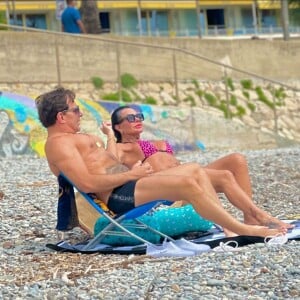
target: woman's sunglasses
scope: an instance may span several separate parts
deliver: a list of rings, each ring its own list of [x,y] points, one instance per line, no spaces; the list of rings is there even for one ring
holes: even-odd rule
[[[119,120],[119,123],[124,122],[122,121],[126,120],[130,123],[134,123],[136,119],[139,121],[144,121],[144,117],[143,113],[139,113],[135,114],[128,114],[128,115],[124,117]]]

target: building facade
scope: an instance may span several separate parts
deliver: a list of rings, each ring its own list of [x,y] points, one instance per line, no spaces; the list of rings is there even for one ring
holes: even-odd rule
[[[279,33],[281,30],[280,1],[266,0],[169,0],[165,1],[149,0],[140,0],[122,1],[112,0],[97,0],[99,11],[99,20],[103,32],[108,32],[113,34],[131,36],[175,36],[184,37],[201,35],[202,36],[235,35]],[[22,0],[14,1],[9,0],[0,2],[0,10],[10,24],[60,31],[60,16],[65,6],[65,0],[39,1],[30,1]],[[299,8],[290,7],[290,32],[300,33],[300,19],[295,12],[299,12]],[[81,1],[77,0],[78,8]]]

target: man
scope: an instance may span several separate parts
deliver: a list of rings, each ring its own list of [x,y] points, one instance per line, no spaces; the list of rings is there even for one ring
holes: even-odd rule
[[[75,95],[72,91],[61,88],[52,91],[39,96],[36,101],[39,117],[43,125],[47,129],[48,135],[45,147],[45,151],[49,166],[52,171],[57,177],[61,171],[82,191],[90,193],[96,193],[99,198],[106,203],[109,208],[116,213],[123,213],[133,208],[157,199],[167,199],[171,201],[184,200],[192,205],[197,213],[203,217],[216,223],[239,235],[264,236],[270,236],[286,233],[286,228],[271,229],[263,226],[243,224],[230,215],[220,204],[217,195],[204,170],[197,164],[184,164],[168,170],[154,173],[150,164],[138,162],[130,169],[124,170],[124,165],[120,165],[113,131],[107,123],[102,124],[102,132],[107,135],[107,145],[104,149],[104,142],[97,136],[79,133],[82,114],[75,102]]]
[[[79,10],[76,7],[76,0],[67,0],[67,7],[63,12],[61,17],[62,25],[62,31],[64,32],[71,33],[75,34],[86,33],[86,30],[81,18]]]

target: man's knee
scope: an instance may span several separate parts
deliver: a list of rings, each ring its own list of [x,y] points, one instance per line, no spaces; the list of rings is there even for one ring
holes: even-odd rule
[[[186,176],[182,176],[179,180],[178,185],[179,183],[179,188],[183,189],[187,191],[195,191],[200,192],[201,190],[201,188],[195,179],[196,178]]]
[[[207,174],[204,168],[199,165],[201,164],[195,163],[190,163],[190,168],[191,174],[189,174],[195,178],[199,177],[201,178],[202,176],[202,178],[206,176],[207,176]]]

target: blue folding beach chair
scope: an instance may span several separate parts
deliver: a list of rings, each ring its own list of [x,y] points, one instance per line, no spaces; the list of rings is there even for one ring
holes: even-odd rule
[[[124,214],[116,216],[113,216],[111,212],[102,207],[96,203],[92,195],[83,192],[78,189],[65,175],[61,173],[58,178],[59,185],[60,189],[59,193],[58,212],[58,220],[56,228],[59,231],[65,231],[70,230],[75,227],[81,226],[76,206],[74,188],[78,191],[94,210],[98,212],[100,217],[101,216],[105,217],[110,223],[90,241],[82,250],[89,250],[99,243],[108,235],[125,236],[129,236],[136,239],[142,243],[149,244],[150,242],[134,233],[130,231],[130,228],[137,228],[151,231],[159,235],[163,238],[169,240],[173,240],[172,238],[153,228],[143,223],[139,220],[136,219],[143,215],[161,204],[168,205],[173,204],[170,201],[160,200],[153,201],[135,208]],[[135,220],[135,223],[127,224],[123,226],[121,223],[126,220]],[[114,230],[118,227],[118,231]]]
[[[87,243],[80,246],[80,250],[88,252],[94,251],[104,245],[100,243],[106,236],[124,236],[133,238],[146,246],[146,253],[153,256],[191,256],[201,252],[207,251],[211,248],[206,245],[195,244],[182,238],[179,240],[175,240],[169,236],[137,219],[161,204],[170,206],[173,202],[165,200],[156,200],[133,209],[121,215],[115,216],[104,206],[98,205],[92,195],[80,191],[65,175],[61,173],[58,178],[59,187],[58,218],[56,229],[60,231],[66,231],[78,226],[82,225],[79,216],[76,206],[76,202],[74,188],[78,191],[90,206],[103,217],[109,221],[107,225]],[[131,231],[134,229],[151,232],[157,235],[164,243],[157,245],[144,238],[145,234],[142,237]],[[133,222],[121,224],[127,220],[133,220]]]

